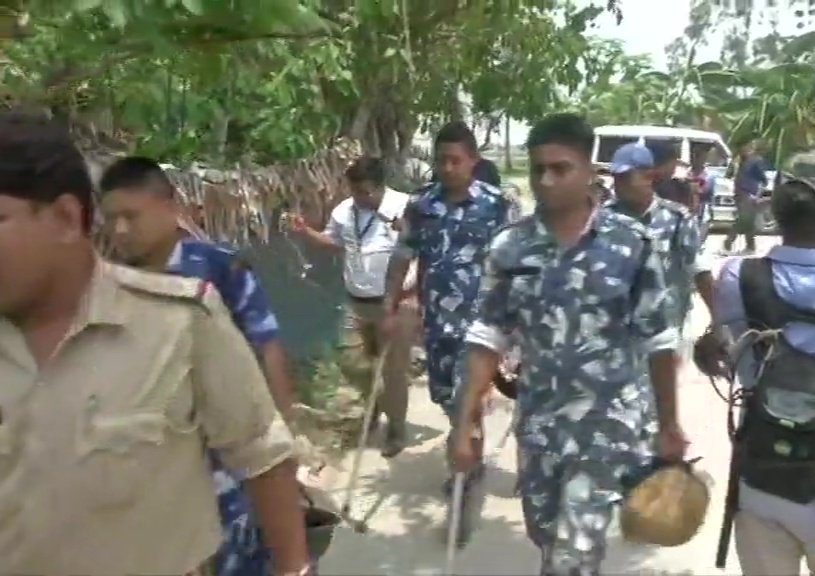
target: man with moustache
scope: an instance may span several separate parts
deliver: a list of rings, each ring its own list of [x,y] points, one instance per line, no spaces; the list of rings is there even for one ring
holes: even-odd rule
[[[594,197],[592,164],[593,130],[582,118],[571,114],[553,114],[535,125],[528,137],[530,180],[538,205],[535,213],[506,228],[492,240],[480,289],[477,311],[466,335],[468,349],[466,385],[463,390],[461,426],[456,432],[455,459],[459,470],[470,471],[480,458],[472,446],[473,420],[483,395],[488,391],[501,356],[511,340],[521,345],[521,371],[518,381],[516,434],[520,448],[519,484],[528,536],[541,551],[541,574],[547,576],[597,575],[605,553],[606,533],[622,491],[621,477],[647,463],[652,455],[642,447],[643,427],[647,421],[638,380],[639,346],[646,341],[659,421],[658,454],[671,461],[681,460],[686,446],[677,413],[675,351],[679,334],[671,322],[662,266],[645,229],[632,218],[598,207]]]
[[[209,282],[141,271],[108,263],[96,254],[91,234],[93,192],[85,161],[63,128],[49,120],[7,112],[0,114],[0,375],[0,518],[0,573],[13,574],[208,574],[223,539],[207,452],[213,452],[243,480],[266,544],[275,554],[275,573],[302,576],[310,573],[303,514],[300,507],[291,433],[278,413],[254,355]]]

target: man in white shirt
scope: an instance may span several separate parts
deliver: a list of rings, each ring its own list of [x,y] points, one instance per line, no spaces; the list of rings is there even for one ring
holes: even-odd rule
[[[355,161],[345,173],[352,195],[338,204],[334,209],[325,230],[321,232],[308,226],[301,216],[292,216],[290,222],[292,230],[302,234],[316,244],[344,254],[344,277],[348,298],[347,311],[341,347],[343,351],[342,369],[347,378],[364,390],[369,388],[376,359],[387,347],[383,370],[384,390],[374,415],[373,425],[378,426],[380,410],[385,413],[388,423],[382,454],[387,458],[393,457],[404,449],[410,361],[410,352],[418,327],[415,305],[405,301],[415,292],[416,278],[415,272],[406,281],[397,329],[390,333],[387,342],[379,327],[385,314],[384,302],[386,272],[399,235],[393,224],[401,218],[410,196],[385,187],[385,168],[382,159],[364,156]]]

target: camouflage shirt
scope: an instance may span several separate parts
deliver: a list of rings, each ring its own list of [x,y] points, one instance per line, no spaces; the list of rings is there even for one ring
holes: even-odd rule
[[[686,207],[678,203],[655,196],[653,202],[645,213],[638,216],[631,213],[620,199],[613,199],[606,204],[610,210],[631,216],[643,224],[648,230],[652,239],[653,249],[658,255],[665,271],[665,280],[669,290],[672,320],[678,325],[682,322],[688,310],[692,291],[692,280],[697,275],[711,270],[711,263],[703,254],[701,236],[697,220]]]
[[[527,217],[499,233],[492,242],[481,285],[477,315],[467,334],[467,342],[504,352],[510,335],[521,346],[522,368],[518,383],[518,439],[521,446],[533,449],[568,450],[570,436],[591,434],[597,442],[608,442],[617,450],[625,451],[627,446],[613,446],[620,441],[601,431],[622,426],[631,431],[645,425],[638,375],[638,345],[648,339],[652,350],[675,349],[679,334],[669,321],[663,269],[644,228],[632,219],[602,208],[594,214],[577,245],[563,249],[537,216]],[[585,425],[588,419],[598,426]]]
[[[418,194],[407,207],[404,217],[405,225],[400,234],[396,253],[406,259],[417,258],[421,282],[420,293],[425,312],[425,334],[430,339],[442,337],[462,338],[466,331],[477,295],[485,256],[492,237],[509,220],[511,204],[501,190],[479,181],[474,181],[469,189],[470,197],[458,205],[450,205],[445,200],[441,184],[432,184]]]

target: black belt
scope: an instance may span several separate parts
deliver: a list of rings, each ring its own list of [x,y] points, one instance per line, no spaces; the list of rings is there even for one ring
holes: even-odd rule
[[[384,296],[366,297],[362,297],[358,296],[348,293],[348,296],[351,301],[361,303],[380,304],[384,303]]]

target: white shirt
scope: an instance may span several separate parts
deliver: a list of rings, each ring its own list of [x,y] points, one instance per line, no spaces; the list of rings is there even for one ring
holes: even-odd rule
[[[393,219],[401,218],[411,196],[407,194],[387,188],[377,212],[357,207],[352,198],[348,198],[339,203],[334,209],[324,232],[345,249],[344,256],[344,279],[347,291],[353,296],[364,298],[375,298],[384,296],[386,289],[386,277],[389,261],[396,246],[398,233],[390,223]]]

